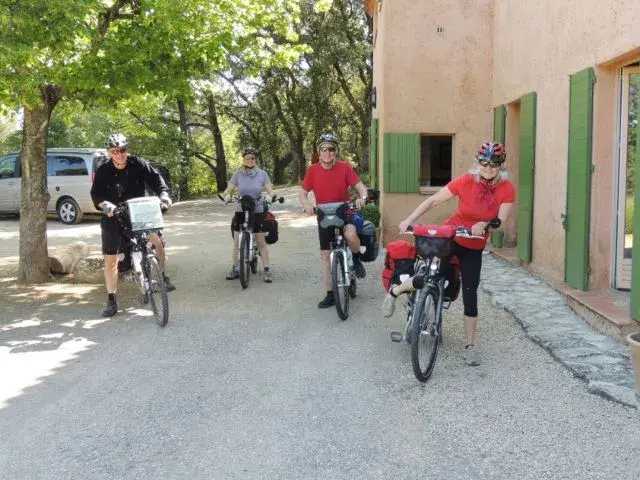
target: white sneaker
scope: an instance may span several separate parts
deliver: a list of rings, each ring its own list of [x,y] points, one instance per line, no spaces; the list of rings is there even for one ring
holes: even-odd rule
[[[480,366],[480,361],[479,354],[476,345],[470,345],[464,349],[464,359],[466,364],[470,366]]]
[[[382,311],[384,316],[387,317],[391,317],[393,314],[395,310],[396,297],[395,297],[389,293],[387,293],[383,302],[382,307]]]

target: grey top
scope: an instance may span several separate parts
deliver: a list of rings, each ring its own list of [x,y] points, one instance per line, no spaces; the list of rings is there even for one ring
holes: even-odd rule
[[[270,184],[271,180],[266,172],[256,167],[255,172],[247,173],[243,169],[234,173],[230,181],[232,184],[236,185],[239,190],[239,196],[249,195],[256,200],[255,213],[263,213],[263,205],[261,201],[261,195],[264,189],[265,185]],[[239,203],[236,208],[236,212],[241,212],[242,210]]]

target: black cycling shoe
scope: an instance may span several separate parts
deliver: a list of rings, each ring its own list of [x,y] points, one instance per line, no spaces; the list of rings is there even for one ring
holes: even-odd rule
[[[114,316],[117,312],[117,304],[115,300],[110,300],[109,298],[106,308],[103,310],[102,315],[104,317],[110,317]]]
[[[335,302],[334,297],[332,292],[329,292],[323,300],[318,304],[318,308],[327,308],[331,307],[335,305]]]
[[[361,279],[366,277],[366,270],[359,257],[354,256],[353,259],[353,266],[356,277]]]
[[[175,285],[171,282],[169,278],[163,273],[166,289],[167,292],[175,291],[176,289]]]

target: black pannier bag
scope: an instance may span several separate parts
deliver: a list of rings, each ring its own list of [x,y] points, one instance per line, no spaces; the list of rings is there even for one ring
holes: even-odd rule
[[[361,260],[364,262],[371,262],[375,261],[379,253],[379,243],[376,237],[376,230],[375,226],[371,221],[365,220],[362,228],[358,235],[360,239],[361,246],[366,247],[365,252],[361,254]]]

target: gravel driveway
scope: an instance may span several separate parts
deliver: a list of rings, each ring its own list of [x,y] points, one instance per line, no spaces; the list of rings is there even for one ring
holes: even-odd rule
[[[460,301],[446,313],[443,348],[431,380],[425,385],[414,380],[407,345],[390,343],[389,331],[402,328],[402,314],[384,320],[379,309],[384,294],[379,279],[383,255],[369,267],[347,321],[339,321],[335,309],[319,310],[316,305],[323,295],[315,220],[301,215],[294,189],[285,190],[287,203],[273,207],[280,223],[280,241],[270,249],[275,283],[266,285],[255,275],[247,291],[224,277],[230,266],[230,208],[213,201],[183,202],[168,214],[169,274],[179,290],[170,294],[170,321],[165,329],[159,328],[137,302],[133,284],[123,285],[118,297],[121,313],[108,320],[99,316],[105,297],[102,285],[53,284],[28,288],[14,286],[11,280],[17,260],[17,220],[0,220],[0,460],[0,478],[7,479],[447,479],[638,479],[640,475],[640,417],[636,411],[593,395],[540,348],[529,341],[509,313],[492,307],[487,296],[480,295],[482,366],[466,367],[461,359],[462,331]],[[60,245],[79,238],[99,249],[99,224],[94,220],[72,228],[50,222],[49,245]]]

